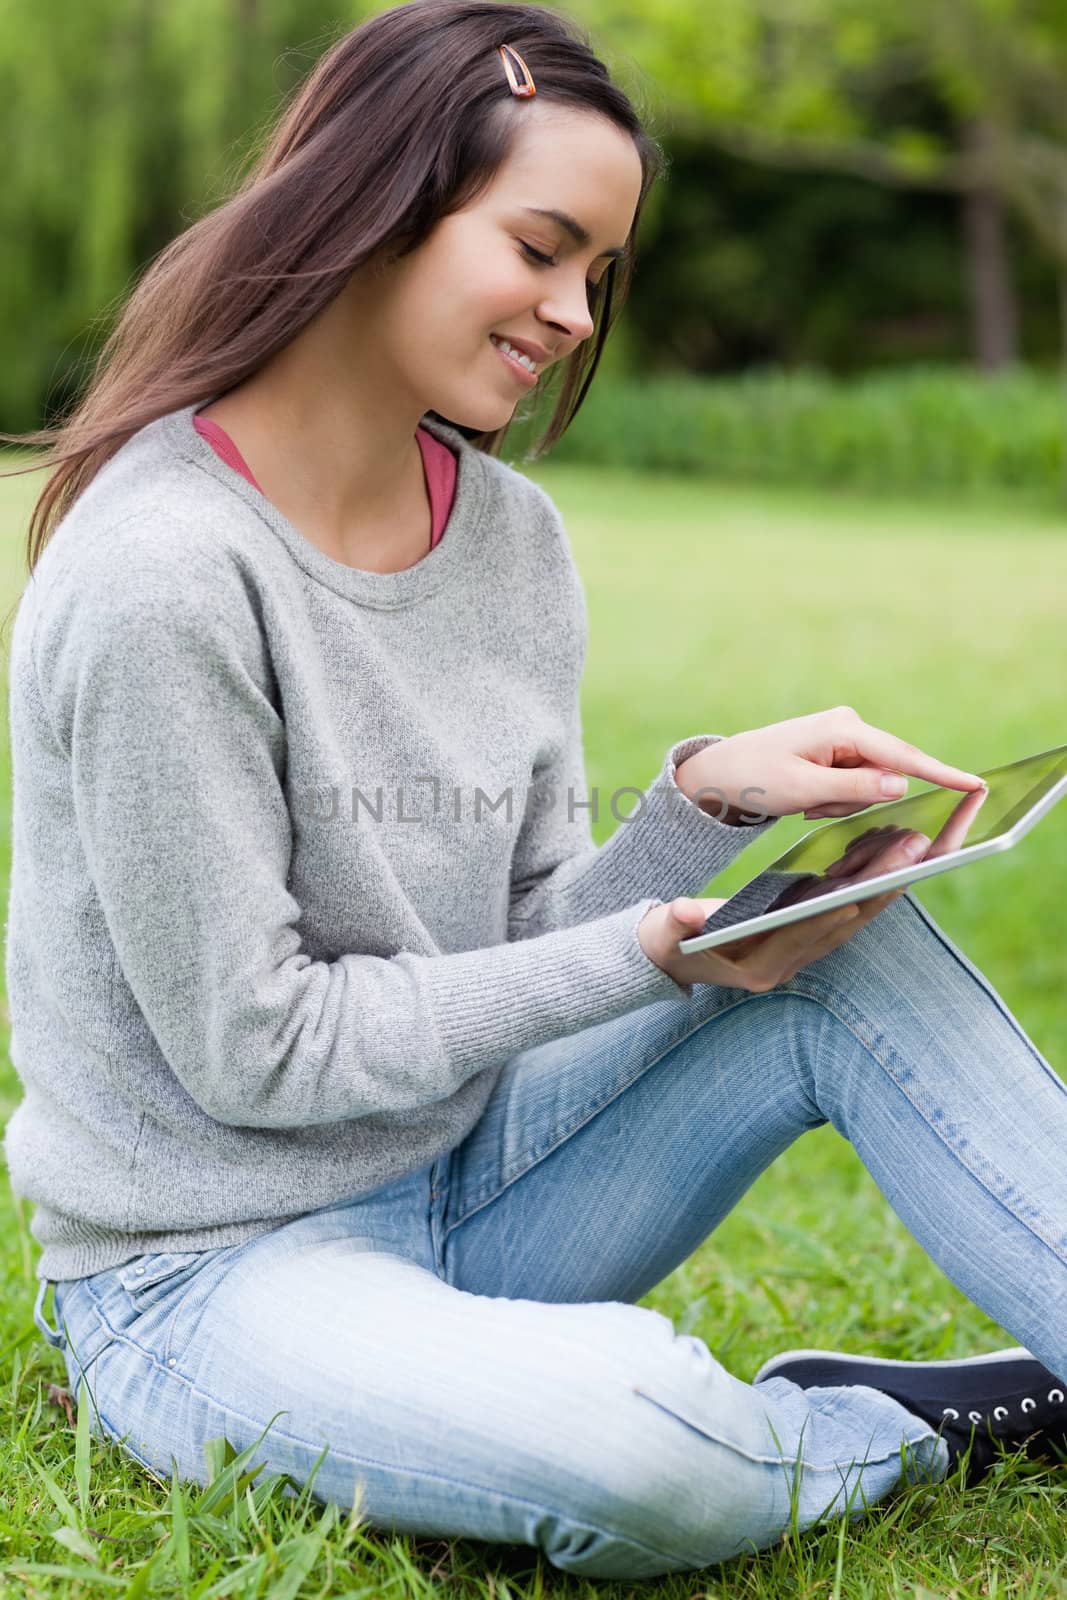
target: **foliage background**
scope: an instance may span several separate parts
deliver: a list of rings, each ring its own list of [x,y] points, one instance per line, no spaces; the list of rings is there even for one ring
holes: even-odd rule
[[[636,100],[666,148],[670,167],[643,216],[637,276],[626,316],[610,347],[606,375],[713,375],[802,366],[838,375],[942,362],[994,372],[1022,361],[1054,377],[1059,360],[1061,258],[1021,204],[1004,161],[969,179],[956,150],[978,128],[1009,126],[1014,140],[1063,179],[1043,200],[1041,217],[1067,207],[1067,165],[1059,122],[1032,109],[1042,98],[1067,103],[1067,11],[1022,0],[863,0],[704,0],[575,0],[568,8]],[[177,231],[222,199],[281,105],[331,41],[378,7],[358,0],[105,0],[65,11],[59,28],[51,7],[0,0],[0,129],[6,169],[0,192],[0,324],[9,331],[0,372],[0,428],[27,429],[76,394],[95,350],[137,275]]]

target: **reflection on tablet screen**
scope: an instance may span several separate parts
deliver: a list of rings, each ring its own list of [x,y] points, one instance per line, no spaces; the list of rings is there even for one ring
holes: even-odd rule
[[[981,774],[989,789],[969,793],[938,787],[918,795],[882,805],[815,830],[738,891],[706,920],[702,932],[711,932],[843,888],[853,881],[870,882],[872,863],[898,838],[915,830],[932,840],[922,859],[929,860],[980,844],[1010,831],[1067,772],[1067,745]]]

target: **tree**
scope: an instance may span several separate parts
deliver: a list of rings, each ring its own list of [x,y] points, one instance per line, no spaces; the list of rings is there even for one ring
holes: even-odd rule
[[[1063,364],[1067,384],[1067,9],[1062,0],[704,0],[699,10],[688,0],[572,0],[571,9],[628,58],[612,65],[622,77],[636,73],[639,88],[658,85],[658,107],[671,127],[701,132],[724,150],[784,168],[850,172],[880,183],[957,192],[961,200],[981,353],[991,367],[1014,355],[1014,317],[1004,236],[1004,211],[1014,214],[1055,264],[1060,283]]]
[[[1067,7],[1055,0],[712,0],[696,9],[686,0],[573,0],[573,9],[645,70],[662,91],[661,105],[673,127],[701,131],[722,147],[752,159],[795,169],[848,171],[881,183],[951,190],[972,202],[970,229],[989,256],[997,251],[1001,204],[1017,215],[1067,276]],[[1000,290],[988,282],[984,291],[990,298]]]
[[[81,387],[89,361],[135,277],[179,230],[224,196],[283,97],[309,72],[323,50],[370,9],[364,0],[96,0],[92,5],[66,7],[58,27],[54,7],[0,0],[0,145],[5,153],[4,183],[0,187],[0,229],[7,244],[0,273],[0,323],[20,336],[9,340],[0,374],[0,412],[5,432],[37,427],[48,402],[58,408]]]

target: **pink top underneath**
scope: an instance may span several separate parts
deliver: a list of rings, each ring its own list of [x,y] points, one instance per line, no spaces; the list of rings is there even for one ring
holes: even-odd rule
[[[415,435],[420,448],[432,515],[431,550],[437,545],[443,534],[454,500],[457,471],[457,458],[451,449],[420,426]],[[193,422],[195,429],[212,447],[224,462],[243,476],[261,493],[260,488],[234,442],[221,426],[214,421],[194,413]]]

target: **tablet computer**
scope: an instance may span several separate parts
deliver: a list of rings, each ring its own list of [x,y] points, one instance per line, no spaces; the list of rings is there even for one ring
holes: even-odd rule
[[[965,793],[940,786],[816,827],[708,916],[702,932],[679,942],[679,952],[688,953],[719,946],[880,894],[1012,848],[1067,791],[1067,744],[979,774],[989,787]],[[917,829],[932,841],[922,859],[887,871],[871,873],[872,862],[894,838]]]

